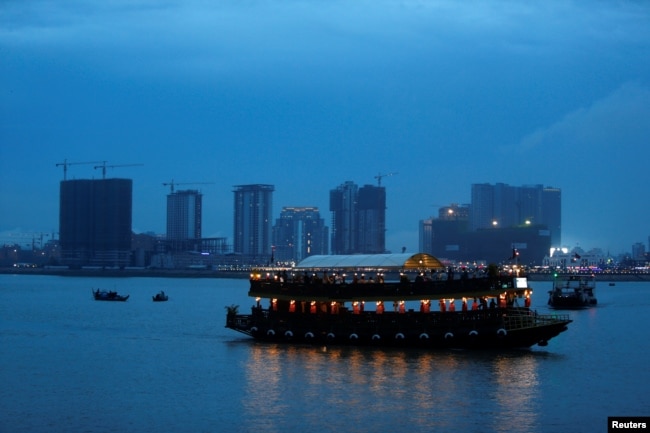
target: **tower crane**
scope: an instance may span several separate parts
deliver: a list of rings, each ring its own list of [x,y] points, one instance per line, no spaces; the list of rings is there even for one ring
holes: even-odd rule
[[[213,184],[213,182],[187,182],[179,183],[175,182],[172,178],[171,182],[161,184],[164,186],[170,186],[170,192],[173,193],[174,191],[174,187],[180,185],[187,185],[208,184]]]
[[[63,166],[64,178],[63,180],[67,180],[67,169],[69,165],[90,164],[98,164],[103,163],[104,165],[107,161],[97,161],[77,162],[68,162],[66,158],[62,163],[57,163],[56,166]]]
[[[378,182],[378,186],[381,186],[381,180],[384,176],[385,177],[396,175],[399,174],[396,172],[390,172],[392,173],[381,174],[383,173],[378,173],[378,175],[374,176],[377,180]]]
[[[93,169],[102,168],[102,178],[105,179],[106,173],[106,168],[124,167],[127,166],[141,166],[145,164],[130,164],[110,165],[106,166],[106,161],[102,161],[102,165],[98,165],[94,167],[95,168]]]
[[[48,233],[39,232],[37,233],[26,232],[24,233],[9,233],[6,239],[10,242],[16,244],[20,242],[24,242],[31,239],[31,244],[24,244],[28,246],[31,245],[32,250],[36,250],[37,243],[42,250],[44,246],[44,238],[51,235]]]

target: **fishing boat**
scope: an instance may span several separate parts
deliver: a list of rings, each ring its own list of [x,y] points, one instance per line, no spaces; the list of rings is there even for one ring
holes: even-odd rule
[[[119,295],[117,292],[113,291],[99,290],[101,289],[93,290],[93,296],[95,300],[100,301],[126,301],[130,295]]]
[[[163,302],[168,300],[168,295],[165,294],[164,291],[160,291],[160,292],[153,296],[152,295],[152,300],[155,302]]]
[[[553,288],[549,293],[548,305],[552,308],[557,309],[581,309],[597,306],[597,300],[594,293],[596,280],[594,275],[555,275],[553,283]]]
[[[293,268],[258,269],[251,274],[248,295],[256,300],[249,314],[240,314],[238,305],[227,306],[226,327],[258,340],[287,343],[329,345],[363,345],[438,348],[526,348],[535,345],[546,346],[550,340],[566,330],[571,321],[568,315],[540,314],[531,309],[532,288],[528,286],[527,278],[516,269],[500,269],[492,265],[487,272],[470,275],[467,270],[459,272],[446,268],[438,259],[428,254],[406,254],[310,256]]]

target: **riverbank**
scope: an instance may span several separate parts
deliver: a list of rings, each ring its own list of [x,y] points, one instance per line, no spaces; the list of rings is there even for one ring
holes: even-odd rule
[[[650,282],[650,274],[644,273],[596,273],[595,276],[597,281],[608,282]],[[528,280],[533,281],[552,281],[554,277],[552,273],[531,273],[527,275]],[[575,274],[559,274],[560,276],[567,275],[592,275],[590,274]]]
[[[248,279],[250,275],[250,271],[246,270],[222,270],[218,271],[210,270],[175,270],[153,269],[57,269],[35,268],[0,268],[0,274],[31,275],[41,275],[75,277],[95,277],[99,278],[106,277],[147,277],[170,278],[227,278]]]
[[[47,275],[73,277],[94,277],[98,278],[105,277],[147,277],[170,278],[225,278],[248,279],[250,275],[250,270],[206,270],[202,269],[196,270],[192,269],[182,270],[148,269],[78,269],[16,268],[0,268],[0,274],[33,275]],[[638,273],[622,272],[620,273],[596,273],[596,281],[611,282],[650,282],[650,273]],[[550,281],[554,278],[552,273],[528,273],[527,278],[531,281]]]

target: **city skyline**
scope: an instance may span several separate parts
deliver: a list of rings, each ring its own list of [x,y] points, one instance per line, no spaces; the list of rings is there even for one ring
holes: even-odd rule
[[[59,180],[63,179],[62,161],[91,163],[68,166],[67,179],[129,178],[133,180],[133,230],[165,233],[166,182],[203,183],[203,237],[232,237],[232,184],[274,184],[274,219],[282,206],[312,206],[327,211],[329,189],[346,181],[386,187],[386,250],[418,250],[418,221],[434,216],[440,206],[471,201],[471,184],[546,185],[562,189],[562,244],[590,249],[597,246],[613,254],[629,251],[635,242],[647,243],[650,232],[648,174],[650,117],[650,4],[635,2],[514,3],[483,1],[464,3],[441,0],[428,2],[374,1],[209,3],[196,1],[159,3],[62,0],[58,2],[5,2],[0,17],[1,80],[0,101],[0,236],[16,233],[50,233],[57,232]]]
[[[317,212],[331,215],[323,218],[326,229],[332,231],[331,222],[333,212],[314,206],[302,206],[279,204],[277,209],[271,204],[271,215],[269,221],[269,236],[275,228],[277,223],[281,222],[282,213],[288,209],[298,208],[307,209],[312,209]],[[202,199],[203,193],[198,189],[187,189],[177,188],[172,194],[166,193],[167,207],[163,212],[167,225],[166,229],[160,232],[149,230],[137,230],[133,229],[133,233],[138,234],[153,234],[165,238],[169,238],[168,232],[169,224],[169,200],[178,196],[195,195]],[[264,190],[268,190],[272,194],[275,192],[274,185],[268,184],[248,184],[246,185],[238,185],[232,186],[231,192],[235,192],[235,197],[237,197],[239,191],[245,191],[253,188],[260,187]],[[50,236],[59,234],[57,229],[50,232],[31,233],[32,237],[32,242],[36,241],[43,244],[51,239]],[[484,188],[484,186],[513,188],[517,189],[521,187],[524,189],[531,187],[548,189],[541,185],[532,185],[482,184],[475,184],[470,186],[471,188],[478,186]],[[635,245],[640,243],[650,249],[650,235],[645,240],[641,239],[632,243],[627,250],[617,251],[603,251],[614,255],[624,253],[628,253],[633,250]],[[569,249],[578,247],[582,250],[603,249],[603,247],[596,245],[585,246],[580,244],[574,245],[568,245],[563,242],[560,246],[569,248]],[[235,249],[235,239],[234,230],[228,235],[218,237],[225,239],[227,245],[234,251]],[[418,244],[422,242],[421,238],[422,222],[424,220],[440,218],[440,215],[430,215],[429,217],[423,218],[417,222],[418,226]],[[453,202],[446,205],[441,205],[440,208],[451,208],[459,206],[467,207],[469,210],[472,206],[472,203],[465,203]],[[329,190],[330,196],[334,191],[346,186],[353,186],[359,189],[359,186],[352,181],[347,181]],[[132,179],[106,177],[106,181],[125,181],[132,182]],[[203,217],[201,209],[202,205],[199,208],[199,219],[192,224],[203,225]],[[0,241],[4,241],[11,240],[11,235],[0,233]],[[73,179],[75,180],[86,181],[95,180],[97,179]],[[420,251],[419,244],[416,247],[412,252]],[[238,220],[236,217],[231,223],[236,225]],[[268,248],[277,247],[272,242]],[[377,185],[364,185],[364,187],[373,187]],[[260,245],[254,248],[265,249]],[[237,213],[233,207],[231,213]],[[209,238],[209,236],[201,236],[201,238]],[[330,250],[329,254],[336,254]],[[385,194],[387,199],[390,194]],[[561,188],[551,188],[554,189],[561,190]],[[237,198],[235,198],[235,206],[237,202]],[[131,206],[135,208],[135,202]],[[393,253],[399,250],[392,250]],[[133,215],[131,219],[135,219]]]

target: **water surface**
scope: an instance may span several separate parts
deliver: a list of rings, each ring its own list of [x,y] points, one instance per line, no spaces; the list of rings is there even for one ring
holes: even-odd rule
[[[254,303],[247,295],[247,281],[218,279],[105,278],[0,275],[0,432],[390,432],[593,432],[606,431],[606,416],[650,416],[650,384],[647,316],[650,291],[649,283],[618,283],[613,288],[601,283],[596,289],[599,307],[570,313],[574,321],[566,332],[551,340],[547,347],[505,352],[440,351],[294,346],[258,343],[225,327],[225,305],[238,304],[244,312]],[[127,302],[93,302],[90,288],[104,288],[132,295]],[[534,282],[533,307],[545,314],[546,293],[551,283]],[[162,289],[170,296],[169,302],[153,303],[150,297]]]

